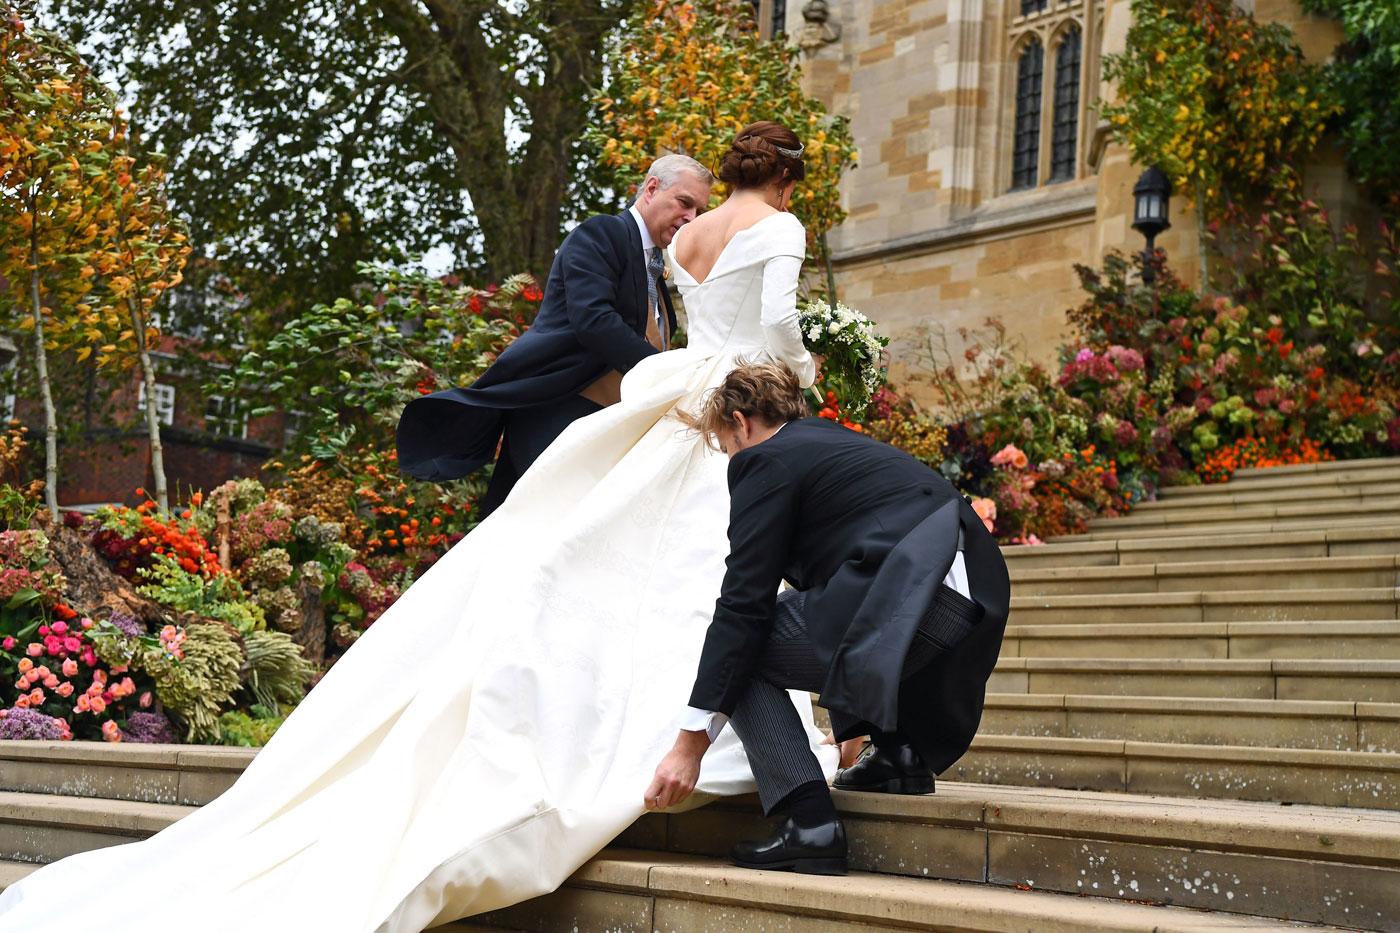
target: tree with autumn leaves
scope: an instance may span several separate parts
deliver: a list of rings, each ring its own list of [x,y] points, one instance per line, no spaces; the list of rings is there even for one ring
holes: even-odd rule
[[[1104,76],[1115,84],[1116,100],[1102,108],[1117,141],[1127,146],[1137,164],[1158,166],[1171,178],[1175,188],[1193,197],[1203,244],[1207,221],[1220,217],[1227,206],[1255,195],[1298,186],[1298,169],[1316,146],[1337,106],[1319,67],[1305,61],[1292,33],[1283,25],[1262,23],[1227,0],[1134,0],[1125,52],[1104,58]],[[1208,286],[1207,252],[1201,248],[1201,286]]]
[[[608,58],[615,65],[609,82],[595,100],[595,118],[584,137],[596,151],[602,176],[620,196],[630,195],[652,160],[667,152],[681,152],[714,169],[740,129],[759,120],[772,120],[791,128],[805,144],[806,180],[796,188],[790,207],[808,230],[811,251],[825,265],[828,291],[834,293],[825,234],[846,217],[839,198],[842,172],[854,165],[856,154],[847,118],[829,114],[822,104],[801,91],[800,51],[784,43],[761,40],[754,18],[752,4],[743,0],[653,0],[640,6],[615,39]]]
[[[126,121],[117,108],[113,94],[99,82],[71,44],[52,33],[28,26],[24,9],[6,3],[0,7],[0,235],[0,309],[11,325],[31,334],[36,387],[44,412],[47,506],[57,517],[58,425],[49,365],[51,352],[71,352],[79,362],[94,358],[98,366],[122,366],[140,360],[147,383],[146,413],[152,436],[153,467],[162,508],[167,507],[149,345],[155,307],[165,289],[178,281],[189,247],[165,200],[159,167],[130,153]]]

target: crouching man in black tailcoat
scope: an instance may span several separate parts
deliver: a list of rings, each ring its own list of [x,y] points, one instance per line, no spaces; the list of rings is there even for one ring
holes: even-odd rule
[[[846,871],[846,838],[831,795],[786,689],[814,691],[831,714],[836,741],[871,736],[865,756],[835,777],[838,789],[895,793],[931,793],[934,777],[964,755],[979,725],[987,682],[998,656],[1009,608],[1009,577],[997,544],[970,506],[943,477],[901,451],[826,420],[810,418],[794,375],[778,364],[740,366],[708,398],[694,425],[730,456],[730,557],[679,736],[646,791],[648,809],[669,808],[689,796],[695,785],[701,758],[727,719],[744,744],[765,813],[785,816],[772,837],[735,846],[734,860],[746,867],[841,875]],[[784,578],[795,588],[778,595]]]

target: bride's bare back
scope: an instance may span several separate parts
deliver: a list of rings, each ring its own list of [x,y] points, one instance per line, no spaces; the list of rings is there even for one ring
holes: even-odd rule
[[[718,261],[724,249],[736,235],[779,211],[761,199],[740,193],[732,196],[718,207],[698,217],[684,227],[684,235],[676,239],[675,250],[676,260],[696,282],[704,282]]]

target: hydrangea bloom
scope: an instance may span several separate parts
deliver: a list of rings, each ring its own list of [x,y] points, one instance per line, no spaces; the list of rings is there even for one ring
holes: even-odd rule
[[[47,715],[37,710],[17,707],[0,711],[0,739],[15,740],[62,740],[71,738],[71,732],[62,720]]]

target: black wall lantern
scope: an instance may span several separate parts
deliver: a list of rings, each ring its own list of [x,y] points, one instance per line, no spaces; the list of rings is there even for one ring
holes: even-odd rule
[[[1154,245],[1155,237],[1170,227],[1169,216],[1169,203],[1171,192],[1171,182],[1164,172],[1154,166],[1144,171],[1134,186],[1133,192],[1135,201],[1132,227],[1144,235],[1146,242],[1144,256],[1143,279],[1145,283],[1151,284],[1155,278]]]

